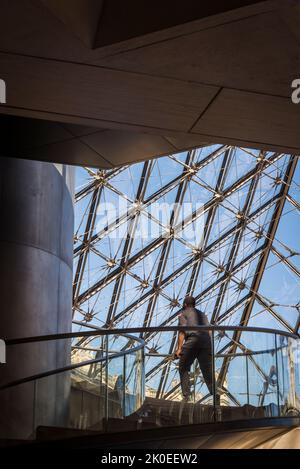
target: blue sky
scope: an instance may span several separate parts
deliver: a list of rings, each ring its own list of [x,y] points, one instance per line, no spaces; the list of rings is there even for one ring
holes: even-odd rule
[[[238,179],[250,173],[257,164],[258,150],[234,148],[231,152],[222,190],[229,193],[216,210],[208,238],[204,247],[207,253],[199,269],[194,293],[198,298],[198,305],[210,318],[217,310],[222,325],[238,325],[246,303],[242,302],[251,292],[251,287],[276,204],[283,180],[291,155],[283,155],[273,161],[258,179],[254,193],[250,178],[238,190],[228,191]],[[168,211],[162,210],[159,221],[151,218],[153,203],[147,202],[166,185],[171,185],[169,190],[155,198],[157,203],[171,204],[175,202],[184,169],[193,168],[195,163],[201,167],[187,180],[182,201],[196,210],[199,204],[209,204],[215,194],[219,174],[224,162],[225,149],[219,144],[194,151],[192,162],[188,163],[186,152],[157,159],[151,162],[150,176],[144,192],[142,210],[137,217],[137,233],[144,233],[134,237],[131,248],[130,258],[148,247],[156,236],[151,235],[161,224],[168,229]],[[270,253],[258,293],[270,309],[255,300],[249,325],[287,330],[294,328],[298,317],[297,305],[300,300],[299,278],[295,270],[300,268],[300,244],[298,235],[300,227],[299,210],[291,202],[286,201],[273,244],[277,254]],[[162,246],[158,246],[123,274],[119,299],[116,305],[112,304],[115,282],[109,283],[98,292],[81,303],[75,317],[82,322],[85,313],[92,312],[93,323],[99,326],[105,324],[107,313],[113,308],[113,316],[116,320],[116,327],[142,325],[149,301],[145,301],[130,310],[130,305],[149,292],[156,280],[158,263],[161,255]],[[162,280],[162,286],[152,313],[151,326],[159,325],[177,312],[170,302],[175,299],[180,303],[186,292],[186,287],[192,275],[194,250],[203,247],[203,229],[207,220],[208,210],[187,227],[177,233],[175,239],[171,240]],[[92,244],[85,267],[80,295],[97,282],[102,281],[122,262],[122,254],[128,225],[122,225],[119,229],[118,236],[114,236],[114,230]],[[129,209],[135,201],[144,163],[138,163],[125,168],[110,178],[102,191],[100,202],[115,206],[126,199]],[[222,284],[214,286],[222,277],[216,267],[228,265],[236,237],[235,231],[226,236],[236,226],[239,214],[243,209],[250,193],[251,199],[246,225],[241,237],[239,247],[236,251],[234,266],[242,265],[226,283],[226,289]],[[81,243],[92,196],[91,192],[76,204],[75,217],[75,234],[78,238],[77,246]],[[149,341],[149,347],[155,347],[159,353],[168,353],[172,333],[163,333]],[[93,172],[88,173],[83,167],[76,170],[77,191],[94,181]],[[299,186],[300,182],[300,168],[298,164],[288,193],[295,202],[300,204]],[[94,236],[105,227],[107,219],[103,214],[97,221]],[[169,282],[168,278],[185,263],[188,267]],[[239,387],[238,376],[231,375],[232,385],[236,381],[236,393]],[[218,155],[206,164],[205,160],[217,150]],[[241,302],[240,307],[227,314],[237,301]],[[248,262],[247,257],[258,251],[258,255]],[[222,306],[218,308],[218,298],[221,294],[223,299]],[[142,232],[145,226],[153,230],[149,234]],[[131,312],[123,317],[121,312],[127,308]],[[141,280],[147,280],[148,286],[141,287]],[[116,262],[112,267],[108,266],[109,258]],[[110,222],[115,220],[115,216],[107,213]],[[159,375],[152,380],[154,387],[159,379]],[[264,158],[275,158],[270,151]],[[278,253],[289,261],[284,263],[279,257]],[[217,239],[225,236],[225,240],[218,243]],[[74,267],[76,271],[77,260],[75,256]],[[183,218],[179,211],[178,220]],[[176,324],[176,318],[169,323]],[[245,288],[239,288],[244,282]],[[239,367],[235,366],[237,375]]]

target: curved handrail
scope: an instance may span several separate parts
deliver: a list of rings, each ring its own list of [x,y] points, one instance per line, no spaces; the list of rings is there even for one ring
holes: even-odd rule
[[[173,326],[151,327],[138,327],[114,329],[101,329],[93,331],[89,331],[65,333],[38,336],[22,338],[10,339],[6,340],[4,339],[6,346],[17,345],[27,343],[39,342],[51,340],[70,339],[78,337],[82,337],[116,335],[121,335],[147,332],[145,333],[169,331],[193,331],[197,330],[201,331],[230,331],[253,332],[275,334],[292,338],[299,339],[299,335],[285,331],[267,328],[236,326],[225,326],[210,325],[206,326]],[[133,336],[131,337],[137,340],[137,337]]]
[[[103,357],[69,365],[44,372],[27,377],[12,381],[6,384],[0,386],[0,391],[22,384],[44,378],[50,376],[69,371],[86,366],[98,363],[105,362],[108,358],[109,360],[130,354],[134,353],[144,348],[145,344],[145,341],[139,337],[131,336],[128,334],[124,334],[126,337],[139,342],[139,345],[124,351],[118,352],[112,354],[107,357]],[[91,334],[92,338],[95,334]],[[76,337],[80,337],[77,334]],[[52,340],[57,340],[56,338]]]
[[[212,331],[211,336],[217,339],[226,337],[231,340],[226,342],[226,347],[221,346],[218,354],[213,339],[211,353],[213,357],[211,368],[212,376],[212,387],[211,396],[205,394],[201,395],[196,387],[197,381],[196,366],[194,372],[194,402],[208,404],[203,415],[201,411],[200,419],[217,421],[222,418],[226,419],[227,406],[238,406],[242,407],[245,415],[253,417],[252,403],[256,407],[266,415],[273,415],[282,416],[291,409],[296,416],[300,405],[300,401],[295,389],[289,384],[287,395],[285,388],[282,392],[279,386],[280,369],[278,363],[277,351],[287,346],[289,350],[294,350],[294,344],[298,350],[299,336],[290,332],[273,329],[256,327],[210,325],[204,326],[180,326],[136,327],[117,329],[98,328],[88,324],[77,324],[94,330],[89,330],[31,337],[11,339],[5,343],[9,347],[21,344],[38,343],[67,339],[70,349],[77,344],[87,343],[103,349],[102,357],[85,360],[89,357],[79,355],[78,359],[85,359],[80,363],[72,363],[65,366],[16,380],[0,386],[0,391],[14,387],[24,383],[33,382],[31,395],[38,417],[33,419],[33,431],[35,431],[39,417],[39,401],[44,398],[43,390],[39,393],[38,380],[50,376],[97,364],[101,364],[100,370],[89,369],[87,373],[83,370],[88,386],[77,385],[77,380],[73,383],[76,393],[86,391],[93,384],[92,390],[96,389],[101,411],[99,415],[107,421],[117,405],[117,410],[114,415],[119,416],[120,412],[123,417],[137,411],[142,406],[146,396],[151,395],[151,387],[146,395],[145,371],[145,339],[157,332],[200,331]],[[231,357],[267,353],[273,354],[275,350],[275,358],[271,360],[271,368],[266,373],[255,364],[252,358],[237,362],[238,371],[241,363],[245,365],[246,369],[241,371],[244,381],[244,387],[240,389],[240,383],[234,384],[232,388],[224,384],[219,374],[214,358],[224,356],[228,358],[228,363],[231,363]],[[249,385],[248,362],[252,367],[252,361],[259,372],[260,382],[255,392],[259,392],[253,402]],[[129,376],[134,375],[134,390],[126,386],[126,369],[126,356],[136,353],[140,351],[139,355],[130,363]],[[121,386],[115,388],[115,367],[110,368],[110,360],[120,357],[125,358],[117,361],[117,366],[121,365],[121,376],[118,368],[117,375],[123,377]],[[124,343],[119,350],[112,342],[112,347],[108,350],[109,336],[126,338],[126,350],[122,350]],[[254,338],[249,343],[241,344],[239,339],[242,333],[247,333],[249,338]],[[84,409],[81,403],[72,417],[80,418]],[[175,393],[173,397],[170,392],[163,395],[163,399],[173,399],[177,391],[178,382],[175,387]],[[255,337],[260,335],[271,335],[270,340],[266,336],[264,341],[256,341]],[[105,337],[106,346],[100,339],[94,344],[93,339]],[[274,365],[276,360],[276,379],[273,383]],[[90,338],[90,340],[80,340],[76,341],[68,340],[75,338]],[[270,402],[273,407],[268,407],[268,393],[272,396]],[[167,362],[173,355],[166,355]],[[280,340],[280,337],[286,338],[294,340]],[[242,396],[247,391],[246,401]],[[243,407],[243,402],[247,402],[248,406]],[[239,393],[243,398],[238,399]],[[231,330],[234,334],[228,334]],[[170,390],[174,393],[174,387]],[[90,420],[89,425],[94,421]],[[140,366],[136,367],[138,362]]]
[[[271,348],[273,349],[270,349],[254,351],[248,349],[246,352],[236,353],[217,353],[217,351],[214,355],[215,358],[224,358],[237,357],[258,355],[267,354],[274,352],[275,348]],[[171,357],[175,354],[170,354],[150,353],[145,353],[145,356],[158,357]],[[285,347],[283,346],[281,347],[277,347],[276,350],[281,350]]]
[[[110,355],[108,359],[111,359],[133,353],[139,350],[145,346],[145,342],[142,338],[131,335],[133,333],[175,331],[193,331],[197,330],[202,331],[230,331],[253,332],[265,333],[287,337],[299,340],[299,336],[290,332],[267,328],[236,326],[228,326],[209,325],[205,326],[179,326],[147,327],[126,328],[118,329],[103,329],[92,327],[93,331],[88,331],[56,334],[6,340],[6,346],[54,340],[68,339],[80,337],[93,337],[115,335],[121,335],[133,340],[137,341],[141,344],[131,349]],[[38,379],[68,371],[85,366],[105,361],[107,357],[103,357],[70,365],[16,380],[0,386],[0,391],[11,387]],[[255,354],[262,353],[262,351],[249,351],[249,354]],[[248,351],[241,354],[246,355]],[[217,354],[215,356],[222,356]],[[225,356],[231,356],[227,354]]]

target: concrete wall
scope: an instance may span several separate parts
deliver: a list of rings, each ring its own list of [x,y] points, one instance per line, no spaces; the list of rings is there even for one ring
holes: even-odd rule
[[[0,316],[0,338],[7,339],[71,331],[73,232],[72,168],[56,167],[53,164],[6,158],[0,158],[0,214],[1,218],[0,241],[0,293],[1,297]],[[0,437],[30,437],[35,424],[48,424],[55,423],[67,413],[68,380],[50,377],[35,386],[30,383],[0,394]],[[69,362],[70,344],[66,341],[58,341],[54,343],[39,343],[28,345],[11,346],[7,348],[7,363],[0,366],[0,384],[33,374],[59,367]]]

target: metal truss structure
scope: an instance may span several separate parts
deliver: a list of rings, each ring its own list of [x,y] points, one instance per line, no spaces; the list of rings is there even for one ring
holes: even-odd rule
[[[299,229],[300,191],[300,170],[297,156],[222,145],[211,145],[191,151],[105,171],[88,168],[77,169],[76,212],[76,227],[74,245],[74,329],[83,328],[85,324],[93,324],[99,327],[138,327],[176,325],[178,310],[186,293],[195,296],[198,308],[205,312],[212,323],[223,325],[251,325],[283,329],[297,333],[300,325],[299,294],[300,256]],[[169,356],[174,350],[177,334],[158,332],[144,335],[147,345],[147,383],[157,397],[174,397],[179,386],[176,380],[176,366]],[[218,338],[218,348],[221,352],[243,347],[243,340],[239,332],[228,336]],[[219,378],[221,384],[225,381],[228,364],[225,359],[220,365]]]

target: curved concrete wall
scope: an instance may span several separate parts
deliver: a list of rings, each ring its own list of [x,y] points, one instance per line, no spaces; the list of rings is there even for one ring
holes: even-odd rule
[[[53,164],[6,158],[0,158],[0,210],[1,218],[0,241],[0,291],[1,295],[0,338],[6,339],[71,331],[73,239],[73,210],[72,189],[69,185],[71,168],[55,167]],[[67,398],[68,390],[68,380],[48,378],[35,389],[32,384],[22,385],[0,397],[0,437],[27,437],[32,433],[33,423],[50,424],[49,416],[59,412],[63,415],[66,409],[57,410],[58,394]],[[40,343],[7,347],[6,365],[0,365],[0,383],[6,382],[61,366],[69,362],[70,344],[65,341],[58,341],[54,344]],[[32,404],[38,392],[38,406]]]

